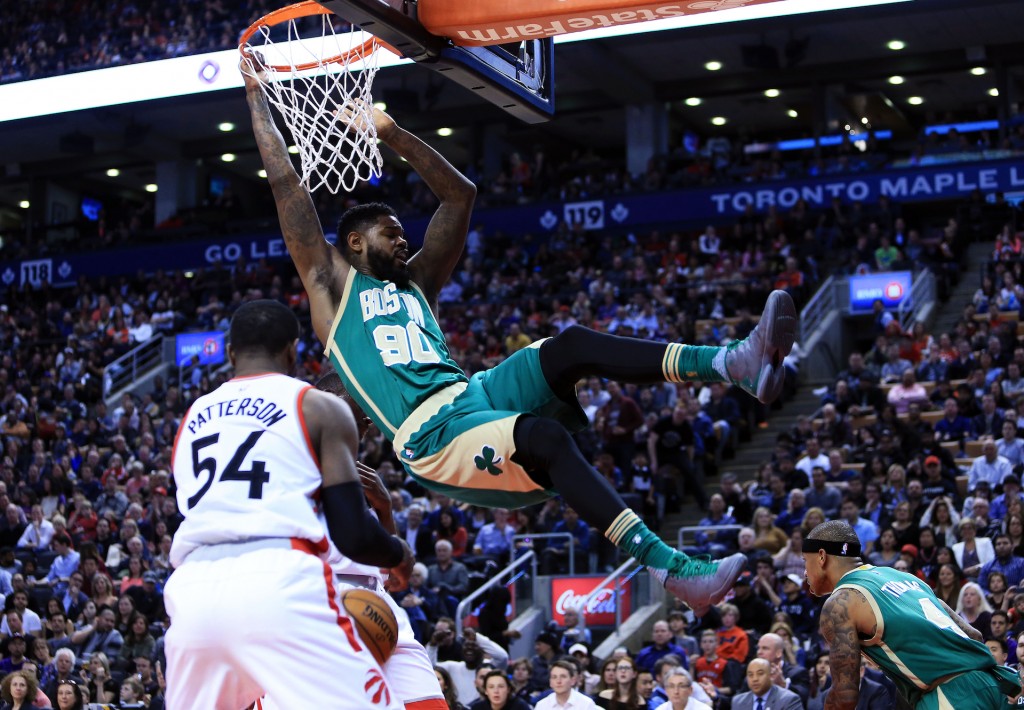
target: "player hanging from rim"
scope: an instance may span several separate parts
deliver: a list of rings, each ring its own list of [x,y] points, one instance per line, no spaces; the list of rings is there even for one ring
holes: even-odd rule
[[[828,643],[832,684],[824,710],[854,710],[859,701],[861,654],[873,660],[895,683],[900,693],[915,710],[988,710],[1007,706],[1006,697],[1019,695],[1022,686],[1013,669],[998,665],[983,641],[982,634],[970,625],[915,576],[886,567],[876,567],[862,562],[859,538],[847,521],[827,521],[815,527],[802,543],[808,584],[815,596],[829,596],[820,614],[820,631]]]
[[[437,320],[437,296],[463,254],[476,187],[430,147],[397,125],[389,115],[374,108],[372,114],[377,137],[404,158],[441,202],[425,231],[423,247],[411,257],[400,220],[391,208],[378,202],[348,209],[338,225],[337,248],[326,241],[311,198],[300,183],[248,58],[242,60],[242,69],[256,138],[275,200],[285,242],[308,294],[313,326],[337,372],[356,401],[393,444],[406,470],[425,487],[478,506],[518,508],[558,495],[627,554],[644,563],[669,590],[698,611],[722,599],[743,567],[745,558],[738,554],[717,562],[687,557],[659,540],[582,456],[570,435],[588,424],[575,396],[575,382],[592,375],[630,382],[730,381],[767,403],[781,392],[784,376],[782,361],[793,345],[797,319],[793,300],[783,292],[772,292],[759,325],[746,340],[723,347],[699,347],[622,338],[576,326],[520,351],[497,366],[469,379],[451,358]]]

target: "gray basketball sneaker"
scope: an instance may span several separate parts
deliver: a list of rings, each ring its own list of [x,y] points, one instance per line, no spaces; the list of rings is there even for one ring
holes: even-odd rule
[[[727,346],[725,363],[727,371],[732,382],[764,403],[771,403],[781,394],[785,377],[782,361],[790,352],[796,337],[798,321],[795,305],[790,295],[784,291],[776,290],[769,295],[762,315],[756,328],[744,340],[731,343]]]
[[[688,557],[679,553],[677,559],[681,562],[674,570],[650,569],[651,574],[662,583],[665,588],[675,596],[689,605],[699,617],[711,606],[717,604],[724,598],[746,566],[746,556],[741,553],[737,553],[717,561],[712,561],[706,558]]]

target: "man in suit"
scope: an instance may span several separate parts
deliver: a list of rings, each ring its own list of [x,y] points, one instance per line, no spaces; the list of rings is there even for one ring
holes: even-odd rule
[[[768,661],[770,665],[770,677],[774,686],[791,691],[800,697],[801,705],[806,705],[809,692],[809,674],[806,668],[798,665],[793,665],[784,660],[783,649],[785,643],[781,636],[773,633],[767,633],[762,635],[758,642],[756,654],[758,658]],[[748,686],[744,684],[740,691],[749,690]]]
[[[434,542],[431,531],[424,521],[424,512],[421,506],[414,504],[409,507],[406,518],[405,524],[400,531],[400,535],[409,545],[418,560],[432,559],[434,555]]]
[[[884,686],[865,677],[866,664],[861,664],[860,696],[855,710],[887,710],[893,707],[893,700]],[[828,688],[817,697],[810,700],[807,705],[807,710],[824,710],[831,688]]]
[[[797,694],[775,684],[772,679],[772,665],[768,660],[761,658],[756,658],[747,665],[746,681],[750,690],[739,694],[732,699],[731,710],[803,710],[803,705],[800,698]],[[729,700],[725,696],[723,706]]]

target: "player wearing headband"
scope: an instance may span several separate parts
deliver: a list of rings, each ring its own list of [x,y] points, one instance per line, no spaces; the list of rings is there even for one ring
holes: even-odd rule
[[[806,576],[811,592],[818,596],[829,596],[820,615],[820,632],[829,644],[832,685],[824,710],[855,710],[859,701],[861,653],[876,663],[895,683],[900,693],[917,710],[986,710],[1007,706],[1006,696],[1016,696],[1022,689],[1016,674],[1009,668],[998,666],[979,633],[933,593],[931,589],[917,577],[885,567],[863,564],[859,539],[853,528],[845,521],[829,521],[815,527],[803,542]]]

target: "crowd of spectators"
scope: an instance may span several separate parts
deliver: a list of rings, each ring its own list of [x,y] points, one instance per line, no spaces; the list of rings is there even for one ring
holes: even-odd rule
[[[1024,658],[1024,497],[1021,493],[1024,441],[1017,436],[1024,424],[1024,340],[1018,333],[1021,306],[1019,240],[1010,230],[1000,238],[983,287],[948,333],[928,334],[921,323],[904,332],[895,317],[878,304],[870,322],[875,336],[870,348],[855,351],[823,395],[820,407],[777,436],[775,450],[752,481],[742,482],[728,470],[722,473],[690,552],[717,555],[740,551],[749,557],[749,569],[738,581],[731,599],[698,619],[682,607],[652,627],[650,643],[635,654],[619,648],[608,659],[594,659],[577,615],[537,636],[534,657],[508,660],[501,628],[474,631],[469,658],[446,657],[448,619],[437,622],[441,629],[427,642],[431,655],[455,678],[460,700],[474,708],[503,707],[505,693],[538,706],[559,684],[547,673],[559,660],[572,662],[575,687],[602,707],[685,708],[755,706],[746,691],[770,699],[770,707],[823,708],[829,691],[829,649],[818,632],[819,602],[808,595],[804,584],[801,539],[820,522],[843,517],[858,531],[869,563],[894,567],[916,575],[980,632],[997,661],[1019,669]],[[900,708],[892,683],[871,667],[861,685],[862,708]],[[497,677],[491,666],[506,670],[495,697],[479,681]],[[686,407],[672,410],[680,422]]]
[[[290,263],[239,261],[196,271],[81,281],[71,289],[10,290],[0,311],[3,458],[0,462],[0,593],[5,595],[0,671],[36,667],[38,684],[55,704],[61,680],[74,676],[91,684],[93,699],[116,696],[135,671],[144,674],[146,702],[159,707],[165,615],[160,598],[172,536],[180,520],[169,465],[175,427],[191,401],[219,385],[229,373],[200,368],[159,378],[108,407],[104,365],[140,341],[186,329],[225,329],[234,310],[246,300],[268,296],[286,302],[308,324],[308,303]],[[919,329],[904,335],[883,310],[877,314],[878,338],[870,352],[857,355],[829,393],[818,423],[810,416],[783,438],[756,482],[743,488],[732,473],[720,473],[720,493],[707,497],[704,484],[769,412],[724,385],[638,386],[593,379],[579,386],[580,401],[594,426],[579,436],[580,447],[623,496],[654,525],[689,495],[706,516],[704,526],[735,523],[745,529],[698,538],[698,550],[717,554],[736,548],[750,555],[754,573],[740,582],[732,604],[698,619],[667,619],[683,651],[680,665],[694,669],[700,647],[715,673],[692,677],[665,671],[661,628],[655,629],[655,652],[616,658],[615,677],[590,665],[579,675],[623,702],[640,685],[663,700],[676,684],[712,699],[743,691],[743,665],[773,632],[801,658],[819,656],[813,606],[789,575],[800,575],[799,534],[820,515],[843,515],[867,531],[890,512],[903,537],[927,510],[930,499],[902,509],[891,491],[903,467],[905,492],[943,490],[949,513],[964,514],[955,479],[957,458],[922,427],[917,449],[910,434],[938,391],[971,416],[961,438],[1002,430],[986,417],[986,395],[1006,409],[1024,358],[1013,327],[968,312],[952,334],[934,342]],[[947,264],[955,276],[959,262],[941,256],[960,239],[955,222],[916,243],[897,206],[882,203],[811,214],[802,205],[784,215],[750,213],[729,228],[691,233],[596,236],[564,225],[550,240],[502,234],[476,224],[452,283],[441,294],[441,317],[451,353],[470,374],[574,323],[636,337],[718,344],[747,335],[769,290],[787,287],[799,301],[809,296],[829,256],[822,244],[864,246],[845,257],[868,269]],[[400,531],[421,558],[410,589],[399,598],[419,637],[461,690],[472,687],[487,656],[498,661],[514,635],[504,618],[505,599],[496,594],[480,613],[478,638],[454,639],[452,618],[459,601],[522,549],[537,549],[543,573],[605,571],[617,564],[617,551],[560,501],[514,512],[467,507],[421,489],[404,477],[384,436],[371,430],[360,456],[387,484]],[[566,626],[547,629],[535,656],[513,670],[506,684],[529,703],[547,689],[556,655],[588,655],[594,644],[587,628],[567,614]],[[927,400],[906,401],[906,418],[870,384],[873,377],[914,387],[915,369],[937,381]],[[321,352],[309,333],[301,342],[298,376],[313,379],[323,371]],[[984,489],[1008,485],[979,463],[969,491],[972,505],[984,506]],[[917,569],[940,548],[921,531],[912,541]],[[992,268],[994,279],[1014,291],[1015,263],[1004,259]],[[937,503],[922,531],[938,525],[949,540],[952,523]],[[954,349],[945,377],[964,371],[965,383],[943,384],[933,372]],[[704,630],[741,666],[727,673]],[[655,685],[629,672],[628,665],[650,665]],[[572,553],[560,539],[533,539],[546,531],[573,535]],[[756,661],[745,676],[753,689],[764,668]],[[879,533],[878,550],[890,555],[889,535]],[[786,364],[795,383],[799,350]]]
[[[46,2],[28,2],[5,5],[0,30],[0,84],[113,66],[143,62],[236,47],[239,33],[250,23],[276,7],[263,0],[180,0],[175,3],[161,3],[145,0],[114,2],[50,0]]]

